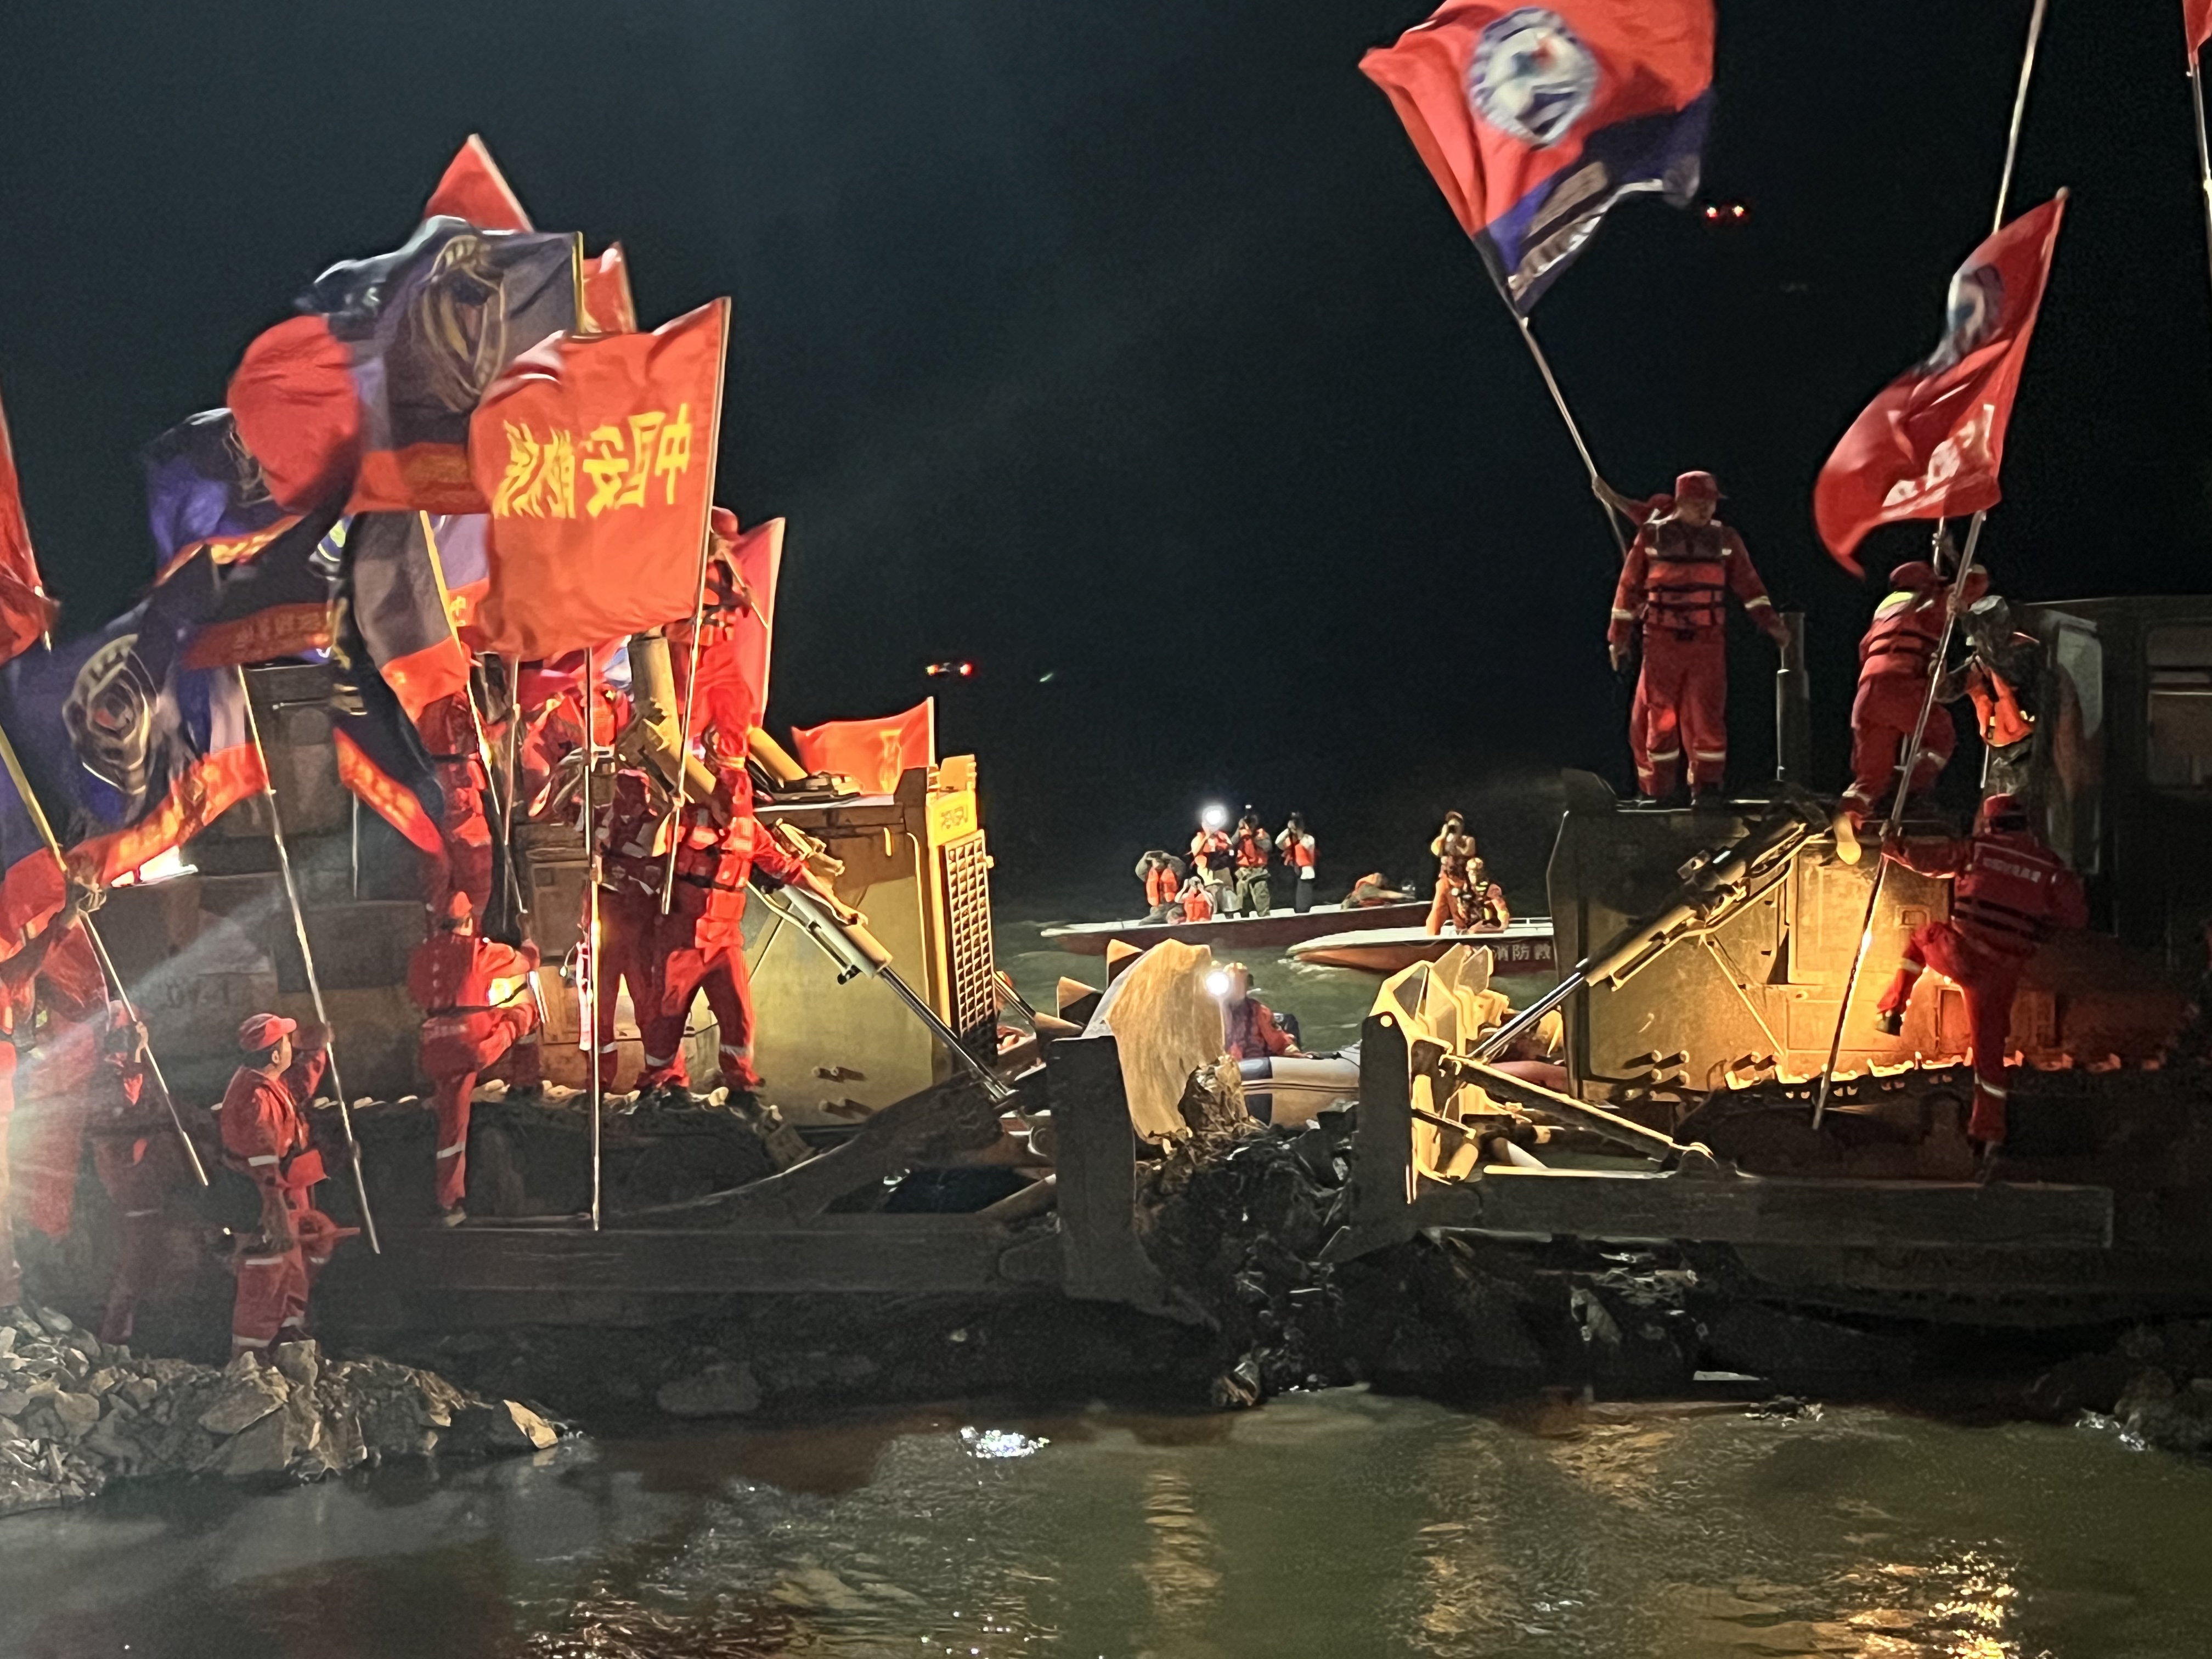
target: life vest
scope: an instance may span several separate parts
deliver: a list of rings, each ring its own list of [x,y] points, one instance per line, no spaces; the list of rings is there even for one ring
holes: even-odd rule
[[[1644,530],[1647,552],[1643,620],[1646,631],[1695,635],[1724,628],[1731,554],[1724,527],[1717,520],[1693,526],[1671,517],[1652,520]]]
[[[1202,830],[1193,837],[1191,847],[1194,860],[1201,871],[1209,871],[1214,867],[1220,856],[1229,851],[1230,844],[1228,836],[1221,830]]]
[[[1170,865],[1155,863],[1146,877],[1146,894],[1148,905],[1158,908],[1173,904],[1180,890],[1180,880]]]
[[[609,888],[659,895],[665,871],[669,817],[653,811],[644,775],[627,769],[617,774],[611,798],[599,811],[596,833],[601,856],[601,881]]]
[[[1237,869],[1265,869],[1269,862],[1270,852],[1262,833],[1240,831],[1233,844],[1234,864]]]
[[[1287,834],[1278,840],[1285,863],[1297,869],[1311,869],[1315,864],[1315,840],[1310,835]]]
[[[2004,748],[2025,740],[2034,732],[2033,719],[2021,708],[2013,685],[2003,676],[1985,666],[1978,665],[1968,678],[1967,693],[1975,708],[1982,741],[1990,747]]]
[[[1947,601],[1941,589],[1925,592],[1905,591],[1891,593],[1878,608],[1860,646],[1861,683],[1883,676],[1901,675],[1924,679],[1942,634]]]
[[[1214,908],[1203,886],[1194,884],[1186,888],[1181,897],[1185,920],[1188,921],[1205,921],[1213,920]]]
[[[2077,877],[2033,834],[1997,830],[1974,836],[1953,891],[1952,922],[1967,940],[1997,956],[2025,960],[2060,926],[2080,926],[2085,912]]]

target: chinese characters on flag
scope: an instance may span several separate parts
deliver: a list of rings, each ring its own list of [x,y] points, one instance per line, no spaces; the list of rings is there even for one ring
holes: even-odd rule
[[[487,585],[473,619],[480,649],[536,659],[586,647],[688,616],[692,609],[711,501],[728,301],[721,299],[649,333],[556,337],[520,357],[487,392],[471,422],[470,455],[473,480],[490,506]]]

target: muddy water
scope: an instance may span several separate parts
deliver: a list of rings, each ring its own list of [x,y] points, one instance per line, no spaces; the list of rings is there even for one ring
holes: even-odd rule
[[[2169,1658],[2212,1650],[2212,1469],[2130,1449],[2105,1432],[2039,1426],[1963,1427],[1860,1407],[1784,1419],[1723,1407],[1537,1407],[1486,1417],[1350,1391],[1289,1398],[1249,1415],[1189,1419],[962,1408],[646,1443],[569,1444],[531,1463],[397,1473],[264,1498],[188,1487],[126,1496],[76,1512],[0,1521],[0,1653],[46,1659],[127,1653],[139,1659],[475,1659],[478,1656],[908,1655],[1305,1656],[1674,1656],[1692,1659],[1812,1655]]]

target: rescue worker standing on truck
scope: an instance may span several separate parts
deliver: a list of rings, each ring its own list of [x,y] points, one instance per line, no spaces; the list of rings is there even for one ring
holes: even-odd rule
[[[311,1189],[325,1177],[320,1152],[312,1147],[307,1111],[327,1061],[327,1032],[272,1013],[250,1015],[239,1028],[239,1046],[246,1056],[229,1083],[219,1109],[225,1162],[253,1181],[260,1200],[260,1234],[238,1259],[232,1343],[234,1352],[265,1355],[274,1344],[305,1335],[310,1287],[330,1259],[339,1233],[329,1218],[312,1206]]]
[[[1273,900],[1268,872],[1274,849],[1273,839],[1265,831],[1256,813],[1248,809],[1241,818],[1231,844],[1239,911],[1245,915],[1265,915],[1270,914]]]
[[[519,950],[481,935],[466,894],[457,890],[410,962],[409,994],[424,1012],[419,1054],[419,1067],[431,1079],[437,1129],[434,1197],[444,1225],[456,1225],[465,1219],[466,1156],[473,1090],[480,1075],[506,1059],[511,1088],[531,1091],[540,1085],[539,1018],[528,979],[538,961],[536,945],[527,942]]]
[[[1315,889],[1316,844],[1300,813],[1292,812],[1276,841],[1284,865],[1292,872],[1294,908],[1296,914],[1305,915],[1311,909]]]
[[[1915,929],[1895,977],[1881,1000],[1878,1025],[1887,1035],[1898,1035],[1920,976],[1929,966],[1960,986],[1965,997],[1977,1084],[1967,1134],[1987,1148],[2004,1141],[2009,1076],[2007,1048],[2013,1000],[2022,970],[2041,944],[2057,929],[2085,927],[2088,915],[2081,881],[2034,833],[2016,796],[1996,793],[1984,800],[1971,838],[1897,843],[1885,848],[1885,856],[1919,873],[1953,881],[1952,915]]]
[[[484,915],[490,901],[493,866],[492,834],[483,805],[488,782],[468,693],[461,692],[438,698],[424,710],[423,726],[443,803],[440,830],[443,842],[444,868],[433,867],[430,902],[434,911],[442,911],[446,891],[466,893],[475,914]]]
[[[1676,478],[1674,508],[1644,523],[1630,549],[1614,594],[1608,631],[1608,653],[1616,672],[1624,668],[1640,629],[1642,664],[1632,711],[1630,736],[1640,793],[1648,804],[1674,800],[1685,778],[1692,794],[1718,797],[1726,764],[1726,600],[1733,592],[1750,617],[1779,646],[1789,638],[1739,534],[1714,517],[1721,494],[1711,473],[1691,471]]]
[[[662,997],[663,981],[656,936],[659,922],[659,895],[665,868],[665,836],[672,833],[666,814],[656,812],[649,784],[643,771],[628,767],[617,773],[609,801],[599,812],[596,833],[601,854],[598,950],[590,967],[598,984],[594,1054],[602,1089],[613,1087],[617,1061],[616,1014],[619,989],[625,982],[641,1034]],[[680,1082],[683,1073],[678,1045],[661,1053],[647,1040],[638,1087],[649,1091]]]
[[[158,1286],[167,1243],[167,1210],[171,1196],[186,1178],[167,1098],[149,1067],[147,1029],[118,1001],[109,1004],[106,1032],[100,1048],[97,1068],[88,1091],[91,1097],[88,1124],[96,1174],[117,1212],[119,1237],[100,1335],[102,1341],[123,1344],[131,1340],[138,1303]]]
[[[1949,590],[1929,562],[1916,559],[1897,566],[1891,574],[1893,590],[1878,607],[1860,646],[1860,674],[1852,710],[1851,782],[1842,795],[1843,807],[1855,830],[1876,812],[1905,769],[1902,752],[1913,736],[1929,689],[1932,660],[1944,628]],[[1949,712],[1939,706],[1931,710],[1920,746],[1910,766],[1907,797],[1931,787],[1956,746],[1955,726]],[[1987,576],[1978,568],[1970,573],[1963,602],[1971,604],[1986,590]]]
[[[20,1269],[14,1247],[9,1149],[9,1129],[15,1101],[16,1051],[13,1040],[18,1024],[29,1021],[35,978],[54,944],[65,934],[79,931],[76,924],[94,896],[72,883],[62,909],[28,940],[15,940],[13,952],[0,962],[0,1308],[9,1307],[21,1300]]]

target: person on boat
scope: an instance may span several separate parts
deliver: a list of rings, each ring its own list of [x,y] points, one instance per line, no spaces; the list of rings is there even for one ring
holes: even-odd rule
[[[1929,562],[1916,559],[1901,563],[1891,573],[1892,591],[1879,605],[1859,647],[1860,671],[1852,710],[1851,781],[1842,796],[1842,807],[1856,830],[1888,799],[1903,767],[1902,752],[1914,734],[1929,690],[1932,660],[1944,629],[1949,588]],[[1939,705],[1932,709],[1908,773],[1907,798],[1931,788],[1956,746],[1956,732],[1952,714]],[[1978,569],[1970,574],[1962,602],[1972,605],[1986,590],[1987,576]]]
[[[1176,907],[1169,915],[1167,920],[1190,922],[1211,921],[1216,915],[1211,896],[1197,875],[1194,874],[1186,879]]]
[[[1316,840],[1308,830],[1301,812],[1291,812],[1283,830],[1274,838],[1283,863],[1292,872],[1294,913],[1305,915],[1312,908],[1316,877]]]
[[[1424,928],[1431,936],[1439,935],[1452,915],[1451,892],[1454,861],[1458,858],[1458,844],[1464,834],[1463,816],[1456,810],[1449,811],[1439,831],[1429,844],[1429,854],[1439,861],[1431,910]]]
[[[1224,1054],[1234,1060],[1291,1055],[1300,1052],[1272,1010],[1252,995],[1252,980],[1249,969],[1242,963],[1231,963],[1223,971],[1217,993],[1223,1012],[1224,1029]]]
[[[1263,828],[1256,813],[1248,809],[1241,818],[1231,842],[1231,859],[1234,870],[1238,909],[1244,915],[1263,916],[1271,913],[1272,902],[1269,868],[1274,850],[1273,840]]]
[[[1897,974],[1881,1000],[1877,1025],[1886,1035],[1898,1036],[1920,977],[1929,966],[1959,985],[1965,997],[1977,1084],[1967,1134],[1986,1148],[2005,1140],[2009,1073],[2008,1046],[2011,1010],[2021,973],[2043,942],[2058,929],[2086,927],[2088,914],[2081,879],[2033,833],[2019,798],[2001,793],[1984,799],[1971,837],[1891,843],[1883,855],[1909,869],[1953,882],[1952,915],[1922,925],[1911,935]]]
[[[1684,755],[1687,750],[1686,783],[1692,794],[1717,799],[1726,763],[1726,598],[1732,591],[1757,624],[1779,646],[1789,638],[1739,534],[1715,517],[1721,493],[1711,473],[1685,471],[1676,479],[1673,509],[1644,522],[1630,549],[1613,598],[1607,634],[1608,653],[1616,672],[1624,669],[1640,632],[1642,662],[1631,718],[1631,738],[1639,790],[1647,805],[1673,801],[1685,781]]]
[[[1169,912],[1178,904],[1184,870],[1181,861],[1162,849],[1150,849],[1140,856],[1134,872],[1144,885],[1147,912],[1144,919],[1148,924],[1170,921]]]
[[[528,978],[538,963],[536,945],[526,942],[520,951],[480,934],[468,895],[455,890],[428,936],[416,948],[409,968],[409,993],[423,1012],[418,1060],[422,1072],[431,1079],[437,1126],[434,1197],[443,1224],[454,1226],[465,1219],[467,1147],[473,1090],[480,1075],[505,1060],[510,1085],[520,1091],[540,1085],[539,1018]]]
[[[265,1356],[276,1343],[306,1335],[310,1291],[338,1242],[338,1229],[312,1201],[312,1188],[325,1177],[320,1152],[312,1146],[307,1110],[327,1062],[328,1031],[272,1013],[256,1013],[240,1024],[237,1042],[246,1056],[228,1086],[219,1111],[225,1162],[252,1180],[260,1197],[260,1232],[238,1260],[232,1350]]]
[[[1344,903],[1346,908],[1373,908],[1409,902],[1413,896],[1410,892],[1393,888],[1383,873],[1378,871],[1364,873],[1355,881]]]
[[[1212,908],[1218,911],[1233,908],[1229,836],[1226,831],[1226,809],[1209,805],[1203,812],[1199,828],[1194,835],[1189,846],[1191,868],[1207,891]]]

